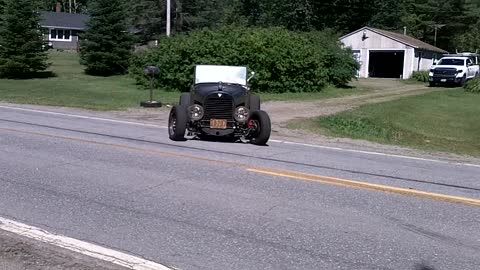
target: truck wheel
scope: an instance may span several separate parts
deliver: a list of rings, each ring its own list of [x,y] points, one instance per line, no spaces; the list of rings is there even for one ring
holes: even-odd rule
[[[256,95],[252,94],[250,95],[249,96],[249,101],[250,111],[256,111],[260,110],[260,97]]]
[[[466,82],[466,75],[464,75],[461,80],[459,84],[462,88],[465,84]]]
[[[180,106],[187,107],[190,105],[190,93],[182,93],[180,97],[179,104]]]
[[[436,83],[434,82],[429,82],[429,87],[435,87],[436,85]]]
[[[179,106],[174,106],[171,110],[169,116],[168,126],[169,138],[174,141],[184,141],[185,139],[185,134],[187,123],[187,113],[185,107]]]
[[[250,121],[253,121],[256,126],[256,129],[250,140],[251,143],[257,145],[265,145],[268,141],[270,137],[271,131],[271,123],[270,119],[268,115],[265,111],[258,110],[253,112],[250,118]]]

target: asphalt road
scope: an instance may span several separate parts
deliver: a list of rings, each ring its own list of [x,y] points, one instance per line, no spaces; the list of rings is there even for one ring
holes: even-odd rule
[[[167,131],[163,128],[6,109],[0,107],[0,216],[42,228],[53,232],[143,257],[162,264],[180,269],[415,269],[421,264],[437,269],[480,269],[480,206],[467,200],[480,200],[480,167],[320,148],[274,142],[265,147],[239,143],[194,141],[174,142],[168,140]],[[392,187],[392,191],[360,186],[357,182]],[[424,190],[424,195],[412,193]],[[354,185],[344,180],[355,180]],[[444,199],[448,195],[457,199]]]

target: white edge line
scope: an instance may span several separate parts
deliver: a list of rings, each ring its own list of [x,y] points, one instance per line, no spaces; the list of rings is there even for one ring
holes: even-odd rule
[[[316,148],[332,150],[348,152],[366,154],[372,155],[392,157],[406,159],[424,161],[430,162],[447,164],[451,164],[470,167],[480,168],[480,165],[467,163],[453,162],[431,159],[408,156],[401,155],[389,154],[379,152],[356,150],[343,148],[309,144],[277,140],[272,140],[271,138],[270,142],[280,143],[293,145],[297,145]],[[47,114],[64,116],[77,118],[94,120],[125,124],[149,127],[162,128],[164,129],[168,127],[149,124],[111,119],[85,116],[69,114],[61,113],[39,110],[28,109],[15,107],[5,106],[0,106],[0,108],[23,111],[42,113]]]
[[[453,162],[439,160],[424,158],[400,155],[381,153],[382,152],[377,152],[358,150],[348,149],[337,147],[333,147],[317,145],[293,142],[277,140],[270,140],[271,142],[303,146],[317,148],[332,150],[348,152],[366,154],[372,155],[383,156],[398,158],[415,160],[431,162],[438,163],[451,164],[464,166],[480,168],[480,165],[476,164]]]
[[[0,217],[0,230],[3,230],[12,233],[51,245],[69,250],[78,253],[127,268],[137,270],[170,270],[172,269],[163,265],[138,257],[103,247],[72,238],[64,236],[53,234],[41,229],[11,220]]]
[[[0,108],[7,109],[22,111],[41,113],[46,114],[64,116],[83,119],[87,119],[94,120],[110,122],[117,123],[133,125],[150,127],[161,128],[168,128],[166,127],[151,124],[147,124],[135,122],[126,121],[103,118],[85,116],[70,114],[61,113],[48,111],[37,110],[21,108],[16,107],[2,106],[0,104]]]

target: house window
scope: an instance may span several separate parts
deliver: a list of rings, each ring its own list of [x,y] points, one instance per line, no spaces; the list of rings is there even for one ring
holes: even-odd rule
[[[72,41],[71,34],[71,30],[59,29],[50,29],[50,40],[57,41]]]

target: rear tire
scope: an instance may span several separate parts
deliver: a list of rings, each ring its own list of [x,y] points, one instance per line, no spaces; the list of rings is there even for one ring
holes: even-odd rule
[[[169,116],[168,126],[169,138],[174,141],[185,141],[185,135],[187,123],[187,113],[185,107],[181,106],[174,106],[171,110]]]
[[[268,115],[265,111],[258,110],[253,112],[250,118],[250,120],[257,121],[258,125],[257,130],[254,135],[253,134],[249,141],[253,144],[258,145],[266,145],[270,137],[271,133],[271,123],[270,119]]]

